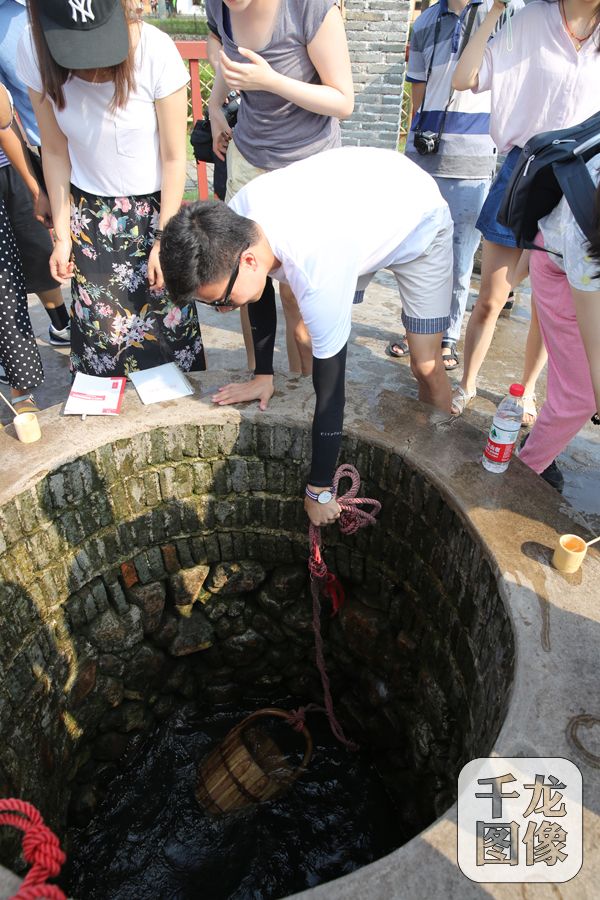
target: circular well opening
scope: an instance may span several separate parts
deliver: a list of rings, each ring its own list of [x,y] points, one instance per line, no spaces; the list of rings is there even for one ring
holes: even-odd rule
[[[5,794],[30,799],[67,844],[100,813],[114,781],[150,738],[227,717],[262,705],[323,703],[315,662],[305,517],[300,500],[311,436],[301,429],[243,422],[238,425],[179,425],[116,441],[61,466],[0,510],[6,547],[0,559],[5,628],[0,636],[0,719],[4,738],[0,753],[0,778]],[[457,773],[467,760],[487,755],[502,723],[512,678],[514,651],[512,632],[490,565],[467,523],[449,506],[439,489],[393,451],[346,437],[342,457],[356,465],[363,479],[361,494],[378,498],[383,505],[378,525],[348,537],[331,528],[324,532],[326,562],[346,588],[346,603],[338,616],[321,615],[325,656],[337,716],[388,795],[398,823],[397,842],[412,837],[442,814],[455,799]],[[301,884],[295,870],[285,891],[298,890],[349,872],[354,864],[343,857],[338,867],[325,865],[322,877],[311,872]],[[19,868],[15,840],[0,832],[3,864]],[[348,753],[330,745],[312,719],[324,756]],[[381,826],[374,819],[362,829],[376,832]],[[315,828],[314,853],[324,843]]]

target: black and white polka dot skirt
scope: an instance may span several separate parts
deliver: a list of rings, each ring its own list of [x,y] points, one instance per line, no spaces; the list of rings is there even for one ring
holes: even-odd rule
[[[44,378],[43,369],[28,311],[25,281],[21,259],[3,201],[0,200],[0,363],[5,370],[7,379],[12,388],[24,390],[31,389],[41,384]]]

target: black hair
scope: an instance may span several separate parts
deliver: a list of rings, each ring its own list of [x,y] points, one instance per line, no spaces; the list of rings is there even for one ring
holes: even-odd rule
[[[222,201],[200,201],[183,206],[176,215],[171,218],[164,229],[160,247],[160,261],[167,289],[174,303],[178,305],[185,305],[195,294],[198,287],[220,281],[230,274],[242,250],[258,241],[259,233],[255,222],[235,213]]]
[[[40,19],[40,11],[43,5],[42,0],[29,0],[27,6],[33,39],[36,49],[43,91],[42,97],[49,96],[59,110],[64,110],[66,103],[63,86],[72,76],[73,72],[56,63],[50,52]],[[110,106],[112,112],[125,107],[131,94],[135,89],[135,56],[131,38],[131,34],[128,29],[129,41],[129,54],[120,64],[105,68],[111,71],[111,77],[115,87]],[[130,0],[121,0],[126,22],[133,22],[130,6]]]

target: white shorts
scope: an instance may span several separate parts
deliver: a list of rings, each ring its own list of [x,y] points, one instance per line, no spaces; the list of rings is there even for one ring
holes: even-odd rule
[[[396,278],[402,303],[402,322],[407,332],[418,334],[434,334],[446,331],[450,323],[450,308],[452,296],[453,276],[453,223],[448,212],[447,221],[442,224],[428,248],[419,256],[410,261],[385,267],[393,272]],[[376,272],[359,276],[354,303],[360,302],[365,290]]]

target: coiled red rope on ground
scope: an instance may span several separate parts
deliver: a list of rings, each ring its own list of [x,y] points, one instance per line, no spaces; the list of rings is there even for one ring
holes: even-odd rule
[[[329,572],[322,555],[321,528],[310,523],[309,531],[310,553],[308,564],[311,577],[311,590],[313,602],[313,628],[315,636],[316,663],[321,677],[326,711],[332,732],[339,741],[350,749],[358,749],[357,745],[346,738],[334,712],[329,680],[326,669],[320,623],[321,604],[319,595],[324,594],[331,600],[333,609],[332,615],[336,614],[343,605],[345,597],[343,587],[335,575]],[[367,498],[356,497],[360,486],[360,475],[353,465],[343,464],[337,469],[333,481],[333,492],[341,509],[341,513],[338,522],[340,530],[343,534],[352,534],[362,527],[375,524],[377,515],[382,507],[378,500]],[[352,483],[349,492],[337,497],[339,481],[345,477],[349,477]],[[319,708],[312,705],[297,711],[298,719],[303,718],[304,710]],[[367,511],[358,507],[369,504],[372,510]]]
[[[32,867],[26,876],[19,890],[10,900],[35,900],[39,898],[45,900],[66,900],[65,894],[56,885],[47,885],[46,880],[50,877],[57,877],[66,857],[55,834],[46,826],[40,813],[34,806],[22,800],[12,798],[10,799],[0,799],[0,824],[14,827],[24,832],[22,843],[24,858]]]

